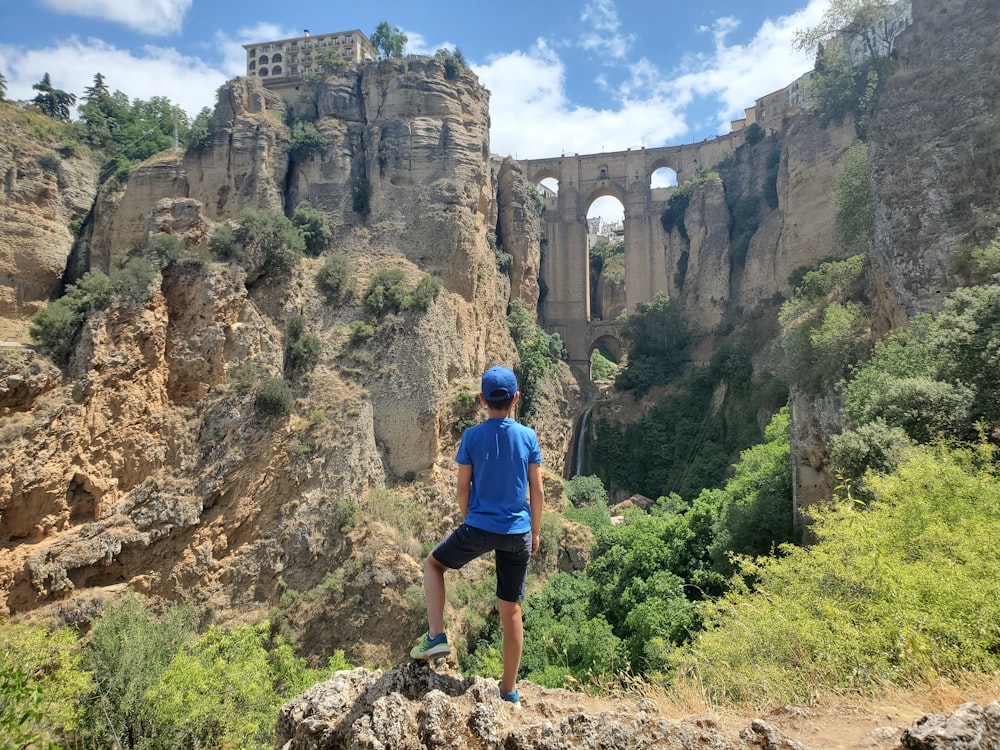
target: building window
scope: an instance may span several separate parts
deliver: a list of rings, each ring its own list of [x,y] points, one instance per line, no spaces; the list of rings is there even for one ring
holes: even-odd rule
[[[298,67],[292,67],[291,72],[291,76],[295,76],[299,75],[299,71]]]
[[[279,53],[277,53],[272,56],[271,63],[277,62],[281,62],[282,60],[282,55]]]
[[[282,73],[282,67],[281,65],[277,65],[272,68],[271,73],[271,74],[275,76],[283,74]]]
[[[265,68],[261,68],[258,74],[261,77],[267,77],[268,75],[268,70]]]
[[[266,55],[262,55],[259,59],[259,64],[264,65],[268,63],[268,58]]]
[[[252,60],[251,60],[249,64],[249,68],[252,72],[256,67],[256,61]]]

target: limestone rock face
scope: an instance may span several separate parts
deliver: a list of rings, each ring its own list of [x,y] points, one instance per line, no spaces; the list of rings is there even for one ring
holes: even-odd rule
[[[1000,216],[1000,199],[995,188],[1000,172],[997,167],[1000,148],[995,136],[1000,93],[995,30],[1000,22],[1000,6],[988,0],[913,0],[913,25],[901,34],[895,45],[901,68],[886,81],[877,112],[869,127],[869,148],[876,213],[875,258],[902,308],[909,314],[919,311],[937,312],[945,296],[960,284],[953,265],[953,253],[992,241]]]
[[[743,268],[734,289],[734,303],[748,312],[777,293],[789,296],[791,274],[803,267],[811,267],[832,258],[845,256],[845,251],[838,247],[834,228],[835,208],[833,189],[837,182],[838,161],[856,140],[852,121],[821,127],[815,117],[798,115],[789,118],[787,129],[778,137],[771,137],[745,149],[739,168],[740,175],[733,188],[741,194],[758,196],[761,215],[760,225],[749,243]],[[777,208],[771,210],[763,193],[769,189],[764,183],[768,160],[775,152],[778,158],[776,189]]]
[[[963,704],[948,715],[933,714],[925,716],[903,732],[901,743],[903,750],[991,750],[1000,746],[1000,701],[995,701],[985,706],[972,703]]]
[[[686,318],[691,321],[692,332],[699,334],[709,333],[721,320],[729,297],[730,277],[728,214],[721,180],[715,178],[694,191],[684,220],[689,238],[686,242],[677,235],[676,239],[686,243],[689,252],[685,282],[680,295]],[[676,232],[670,236],[674,242]]]
[[[233,216],[246,208],[284,211],[284,176],[288,168],[288,129],[279,118],[284,105],[281,99],[265,89],[258,79],[234,79],[220,89],[219,100],[211,122],[211,141],[201,152],[170,152],[134,169],[122,189],[103,189],[97,199],[92,232],[88,244],[90,267],[109,273],[115,260],[146,241],[152,231],[171,231],[157,216],[161,201],[195,201],[186,205],[190,211],[197,203],[205,219],[216,220]],[[205,227],[185,239],[196,240],[206,233]]]
[[[98,173],[93,165],[73,148],[44,140],[32,133],[29,122],[4,114],[0,119],[0,235],[0,340],[27,342],[31,316],[58,293],[69,254],[75,240],[69,222],[83,219],[91,208]]]
[[[536,316],[539,293],[538,277],[540,265],[540,235],[541,227],[540,214],[534,206],[534,186],[529,183],[517,163],[506,157],[501,164],[497,176],[497,202],[498,206],[497,239],[503,250],[513,256],[510,272],[512,294],[521,299],[529,313]]]
[[[89,267],[110,270],[119,258],[157,233],[178,236],[193,254],[166,267],[151,285],[148,303],[114,299],[107,309],[90,313],[74,355],[62,373],[31,349],[5,348],[0,383],[0,614],[15,615],[45,607],[64,621],[92,617],[101,600],[129,587],[166,600],[182,598],[228,616],[236,610],[272,607],[285,591],[312,591],[334,572],[343,583],[334,593],[363,601],[364,618],[334,596],[295,617],[303,653],[320,654],[342,647],[354,661],[379,664],[399,657],[414,628],[405,591],[419,581],[421,546],[377,512],[373,491],[396,479],[407,501],[436,509],[430,516],[447,523],[453,509],[455,426],[446,416],[457,392],[477,389],[480,373],[493,363],[516,364],[516,352],[505,322],[510,299],[537,300],[537,224],[532,235],[528,187],[511,171],[503,210],[497,206],[498,180],[488,147],[488,95],[470,72],[449,80],[438,62],[413,60],[408,71],[375,63],[279,97],[256,81],[234,80],[222,89],[205,149],[159,156],[133,171],[122,189],[98,195],[91,228],[74,257],[78,275]],[[290,212],[303,200],[324,211],[334,232],[331,249],[348,257],[357,294],[332,306],[315,284],[325,258],[306,257],[288,275],[260,274],[260,258],[222,262],[198,246],[245,208]],[[352,341],[351,324],[372,318],[362,299],[372,277],[385,269],[401,269],[411,290],[426,273],[443,283],[426,310],[409,310],[381,321],[373,338]],[[299,314],[320,342],[320,361],[308,375],[290,375],[284,366],[287,323]],[[561,413],[574,394],[558,393],[541,438],[548,461],[560,467],[569,429]],[[293,413],[270,416],[256,402],[261,382],[287,376],[295,403]],[[510,237],[520,264],[516,280],[500,271],[486,235],[504,224],[529,239]],[[320,152],[292,148],[284,111],[309,119],[326,143]],[[60,274],[70,249],[60,250]]]

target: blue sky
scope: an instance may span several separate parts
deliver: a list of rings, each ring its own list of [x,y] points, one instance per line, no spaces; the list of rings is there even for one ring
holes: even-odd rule
[[[213,103],[217,86],[245,71],[245,56],[240,44],[299,36],[306,27],[316,34],[357,28],[369,35],[383,19],[408,34],[407,53],[431,54],[440,47],[458,47],[491,94],[491,149],[495,154],[533,158],[695,142],[728,131],[730,122],[757,98],[788,84],[811,67],[811,56],[793,49],[794,30],[817,23],[830,0],[510,0],[482,5],[468,0],[386,0],[362,3],[297,3],[219,0],[0,0],[0,71],[8,79],[8,99],[31,99],[31,86],[48,71],[55,86],[79,95],[100,71],[110,86],[134,98],[167,97],[193,115]]]

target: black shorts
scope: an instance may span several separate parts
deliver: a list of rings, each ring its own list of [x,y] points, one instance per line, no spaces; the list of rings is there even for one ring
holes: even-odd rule
[[[507,535],[488,532],[464,523],[436,546],[431,553],[437,561],[447,568],[458,569],[474,559],[491,551],[495,552],[497,586],[496,595],[499,600],[510,602],[522,602],[525,597],[525,588],[528,564],[531,556],[531,532]]]

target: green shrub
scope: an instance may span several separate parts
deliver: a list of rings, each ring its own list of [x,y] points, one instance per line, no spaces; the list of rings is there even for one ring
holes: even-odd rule
[[[112,281],[100,271],[89,271],[78,281],[66,288],[66,293],[33,316],[29,334],[49,356],[60,365],[66,364],[75,348],[81,328],[89,311],[105,308],[112,295]]]
[[[757,143],[764,139],[766,134],[764,130],[758,123],[754,122],[747,126],[744,130],[744,140],[747,144],[752,145]]]
[[[779,198],[777,186],[778,173],[780,164],[781,153],[779,148],[775,148],[768,155],[765,166],[764,195],[766,203],[772,210],[778,208],[779,202]]]
[[[54,172],[58,172],[61,164],[60,159],[55,155],[51,153],[46,153],[38,156],[36,160],[37,162],[43,169]]]
[[[84,737],[90,739],[82,745],[101,747],[136,746],[142,738],[156,737],[158,726],[153,707],[145,698],[146,692],[155,685],[178,651],[194,638],[196,630],[195,614],[192,608],[181,606],[170,608],[163,617],[155,617],[144,598],[131,594],[122,601],[106,606],[101,616],[92,623],[91,635],[84,650],[84,664],[94,675],[96,689],[85,706],[85,718],[81,723]]]
[[[349,259],[344,255],[335,253],[328,256],[317,276],[317,285],[326,297],[330,304],[338,305],[351,300],[354,295],[354,280]]]
[[[428,310],[431,304],[439,295],[442,287],[442,283],[440,277],[425,273],[421,277],[409,301],[408,308],[424,312]]]
[[[376,317],[380,317],[388,313],[399,313],[407,307],[410,299],[410,294],[405,283],[405,273],[400,269],[384,269],[377,272],[370,282],[364,297],[364,303],[369,312]]]
[[[111,279],[115,297],[126,305],[142,306],[153,296],[151,287],[158,272],[152,263],[144,256],[134,256],[127,261],[124,266],[113,273]]]
[[[241,260],[245,259],[245,253],[240,245],[232,228],[227,224],[221,224],[208,239],[208,246],[213,255],[221,259],[226,260],[232,259]]]
[[[291,272],[302,256],[305,248],[305,240],[292,221],[282,214],[271,211],[244,210],[237,217],[238,225],[234,233],[236,241],[249,254],[251,250],[262,257],[264,271],[285,275]]]
[[[282,416],[291,414],[294,408],[295,400],[289,383],[281,378],[266,378],[260,382],[256,391],[255,404],[257,409],[266,416]]]
[[[577,476],[570,479],[564,484],[564,492],[573,506],[578,507],[594,506],[606,508],[608,499],[607,492],[599,477],[593,475],[589,476]]]
[[[156,720],[160,745],[166,747],[271,747],[274,743],[275,717],[286,701],[329,674],[329,670],[314,670],[306,668],[304,660],[296,657],[291,646],[283,636],[273,634],[268,623],[227,627],[213,627],[185,649],[178,651],[157,682],[144,696]],[[343,663],[342,654],[335,654],[336,667]]]
[[[521,395],[519,416],[522,421],[531,421],[540,407],[545,382],[555,377],[557,360],[566,358],[565,348],[558,334],[548,334],[539,327],[521,299],[514,299],[511,304],[507,319],[507,324],[519,353],[519,362],[513,369],[517,376]]]
[[[838,174],[835,198],[836,215],[835,222],[839,238],[844,247],[864,252],[868,250],[874,240],[875,214],[874,200],[871,189],[868,147],[866,143],[860,142],[853,145],[841,158],[838,163]]]
[[[904,458],[911,442],[905,431],[898,427],[888,425],[879,418],[832,437],[829,445],[830,461],[835,474],[859,488],[866,473],[870,470],[882,474],[894,472]],[[866,492],[862,497],[871,498]]]
[[[352,182],[352,210],[362,216],[368,216],[370,212],[370,186],[367,179],[358,177]]]
[[[357,502],[350,498],[345,498],[337,502],[334,507],[334,518],[337,528],[343,531],[353,528],[356,524],[359,516],[359,510]]]
[[[5,748],[18,748],[40,747],[42,739],[36,730],[45,716],[40,705],[41,693],[30,686],[27,674],[12,664],[12,655],[8,652],[0,652],[0,745]]]
[[[322,152],[326,145],[326,140],[313,123],[306,121],[299,121],[294,123],[291,131],[289,147],[289,152],[293,159],[301,160]]]
[[[726,198],[727,206],[730,212],[730,256],[735,264],[741,264],[745,262],[750,243],[760,224],[760,199],[754,195],[749,196],[726,192]]]
[[[319,256],[327,247],[332,237],[326,216],[323,212],[313,208],[308,202],[304,201],[298,204],[292,217],[292,221],[302,234],[305,246],[305,252],[312,256]]]
[[[47,748],[70,742],[64,742],[79,730],[83,715],[83,704],[92,697],[94,686],[91,674],[84,669],[77,631],[69,627],[50,630],[44,626],[8,623],[0,630],[0,748],[31,747]]]
[[[350,338],[352,343],[357,345],[369,340],[375,335],[375,327],[370,323],[363,321],[353,321],[350,327]]]
[[[183,241],[175,235],[167,234],[154,234],[149,238],[144,246],[140,249],[139,253],[161,269],[184,256],[186,249]]]
[[[742,451],[734,473],[716,497],[717,517],[714,530],[714,537],[709,547],[715,570],[730,574],[732,555],[767,555],[780,545],[794,541],[795,537],[789,429],[790,421],[788,407],[783,407],[772,419],[765,431],[765,441]]]
[[[1000,488],[990,450],[981,447],[969,450],[915,450],[892,475],[870,477],[868,486],[875,501],[860,511],[854,503],[841,503],[828,512],[817,511],[812,530],[818,541],[807,548],[785,548],[785,556],[741,561],[741,572],[752,588],[736,579],[737,588],[717,602],[703,605],[707,626],[690,648],[678,653],[675,666],[697,681],[709,701],[753,701],[755,705],[799,704],[822,693],[875,692],[892,685],[903,689],[941,679],[954,680],[969,672],[991,674],[1000,669],[997,624],[1000,620],[1000,558],[994,553],[1000,533]]]
[[[684,218],[691,199],[691,188],[687,186],[677,187],[668,199],[666,208],[661,215],[661,225],[668,234],[676,228],[683,239],[687,240],[688,236],[684,222]]]
[[[445,77],[450,80],[457,78],[460,73],[467,69],[467,64],[463,54],[460,49],[456,47],[453,51],[443,48],[436,51],[435,58],[443,63],[445,71]]]
[[[305,318],[300,315],[293,315],[289,320],[286,332],[286,341],[284,357],[284,367],[286,376],[291,377],[300,376],[308,373],[318,364],[322,349],[322,343],[318,336],[305,330]]]
[[[205,151],[211,144],[212,138],[211,123],[212,113],[211,109],[207,107],[203,107],[193,121],[189,133],[187,146],[189,150],[195,153]]]
[[[867,356],[870,341],[866,316],[857,303],[840,301],[850,296],[863,268],[864,257],[859,255],[845,260],[821,264],[816,270],[805,274],[792,299],[783,304],[778,318],[782,329],[782,343],[786,358],[785,366],[789,379],[810,392],[816,392],[824,382],[835,382],[845,375],[851,366]]]

